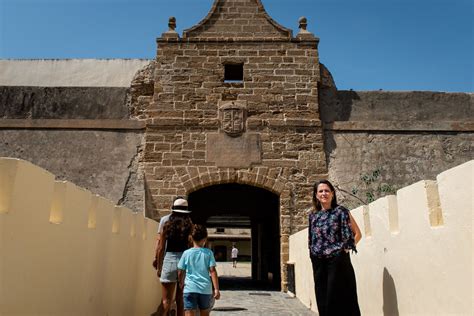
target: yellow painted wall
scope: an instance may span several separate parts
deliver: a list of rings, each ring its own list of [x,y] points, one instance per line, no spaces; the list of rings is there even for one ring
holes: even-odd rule
[[[54,175],[28,162],[16,159],[0,158],[0,315],[149,315],[154,312],[161,298],[161,288],[151,263],[153,259],[157,223],[125,208],[116,206],[106,200],[68,182],[56,181]]]
[[[474,160],[437,175],[436,181],[421,181],[397,191],[396,195],[382,198],[368,205],[352,210],[352,214],[356,219],[363,233],[363,237],[358,246],[358,254],[350,255],[356,273],[359,301],[362,315],[473,315],[473,283],[474,277],[472,256],[474,248],[473,238],[473,186]],[[296,296],[307,306],[316,311],[311,265],[307,249],[307,229],[290,236],[290,261],[295,262]]]

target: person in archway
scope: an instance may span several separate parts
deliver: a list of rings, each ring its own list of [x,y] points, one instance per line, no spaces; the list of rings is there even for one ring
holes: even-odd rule
[[[324,316],[357,316],[361,314],[358,303],[355,274],[350,259],[350,251],[356,252],[356,245],[361,238],[361,232],[355,220],[347,209],[337,203],[336,193],[332,184],[326,180],[322,180],[314,184],[312,198],[314,208],[309,215],[309,250],[312,263],[316,298],[319,315]]]
[[[236,268],[237,264],[238,254],[239,252],[238,247],[237,249],[234,243],[232,246],[231,253],[231,257],[233,264],[233,268]]]
[[[177,316],[184,316],[184,307],[182,290],[176,286],[178,281],[178,276],[177,265],[184,251],[190,247],[189,238],[192,228],[192,222],[189,215],[188,205],[187,200],[182,197],[177,197],[173,202],[171,214],[167,218],[160,222],[156,251],[156,255],[153,264],[157,270],[157,274],[162,285],[162,305],[159,309],[159,315],[168,315],[174,300],[173,297],[176,291],[176,302]]]

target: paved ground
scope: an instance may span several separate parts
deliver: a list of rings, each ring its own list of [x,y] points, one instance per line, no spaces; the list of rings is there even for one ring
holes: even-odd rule
[[[211,315],[217,316],[232,315],[254,315],[277,316],[302,315],[314,316],[317,314],[312,312],[297,299],[278,291],[272,291],[260,290],[251,284],[250,271],[250,263],[238,263],[237,268],[232,268],[232,263],[222,262],[218,262],[217,269],[220,279],[221,295],[221,299],[215,302]]]

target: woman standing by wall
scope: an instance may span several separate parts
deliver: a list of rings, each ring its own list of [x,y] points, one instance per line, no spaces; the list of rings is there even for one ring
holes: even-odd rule
[[[356,251],[356,245],[361,237],[361,232],[355,220],[346,208],[337,204],[336,194],[333,186],[328,180],[321,180],[313,186],[313,201],[314,209],[309,216],[309,250],[312,263],[318,309],[320,316],[345,316],[360,315],[357,294],[355,275],[350,259],[349,250]]]

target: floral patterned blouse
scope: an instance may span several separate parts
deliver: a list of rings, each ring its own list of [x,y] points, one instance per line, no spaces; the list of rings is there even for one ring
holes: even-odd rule
[[[357,253],[356,249],[353,232],[351,228],[349,210],[342,206],[339,205],[333,209],[317,211],[318,212],[312,211],[309,215],[309,240],[308,238],[310,255],[314,257],[326,258],[336,256],[343,250],[347,250],[351,249]]]

